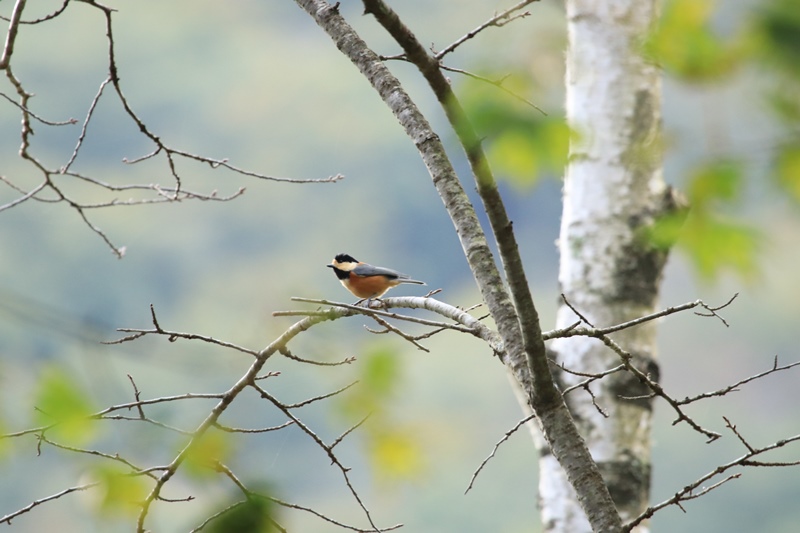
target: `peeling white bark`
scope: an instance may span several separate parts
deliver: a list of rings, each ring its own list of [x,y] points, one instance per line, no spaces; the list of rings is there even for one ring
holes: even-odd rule
[[[564,206],[559,244],[561,259],[559,278],[562,290],[569,300],[594,326],[609,326],[653,311],[665,255],[643,248],[637,239],[637,230],[663,211],[667,192],[663,180],[657,142],[659,136],[661,99],[659,71],[641,59],[636,48],[657,15],[657,0],[568,0],[567,115],[570,124],[582,137],[572,145],[564,187]],[[650,480],[650,401],[621,400],[618,396],[643,394],[628,377],[617,373],[592,386],[598,405],[610,415],[605,419],[584,390],[573,391],[567,398],[569,407],[615,499],[623,521],[638,515],[647,505]],[[591,530],[558,463],[545,452],[540,462],[540,498],[545,531],[577,533]],[[552,347],[565,367],[583,372],[601,372],[619,364],[617,356],[596,339],[574,338],[554,341]],[[638,357],[636,364],[655,372],[655,330],[652,324],[614,334],[613,338]],[[566,327],[577,319],[566,305],[559,309],[556,327]],[[564,387],[586,379],[565,373],[560,376]],[[646,524],[636,531],[647,531]]]

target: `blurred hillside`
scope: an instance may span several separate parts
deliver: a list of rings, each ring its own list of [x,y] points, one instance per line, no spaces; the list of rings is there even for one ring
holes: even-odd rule
[[[0,215],[0,418],[9,431],[32,426],[34,395],[39,377],[52,365],[68,369],[99,407],[133,400],[127,374],[133,375],[144,397],[225,390],[250,366],[249,356],[193,343],[151,338],[121,345],[98,344],[119,337],[115,327],[150,327],[150,303],[164,328],[204,334],[261,349],[292,322],[271,316],[272,311],[298,308],[290,296],[351,300],[324,265],[340,251],[423,279],[452,305],[469,306],[479,301],[456,236],[421,162],[391,115],[353,67],[293,2],[113,1],[116,44],[123,91],[140,118],[170,146],[268,175],[306,179],[345,174],[339,183],[301,185],[270,182],[183,160],[177,162],[187,190],[228,195],[245,186],[245,194],[229,203],[191,202],[93,210],[87,216],[128,253],[119,261],[73,210],[62,204],[27,202]],[[337,360],[388,342],[401,361],[399,393],[393,399],[393,414],[410,426],[423,452],[424,471],[404,482],[382,480],[364,459],[357,434],[343,455],[371,511],[381,524],[404,522],[409,532],[528,532],[536,522],[536,457],[524,431],[510,438],[464,497],[468,479],[499,438],[521,418],[503,369],[479,343],[447,332],[427,341],[430,355],[364,331],[361,320],[349,319],[299,338],[297,353],[312,358]],[[797,210],[760,179],[776,131],[754,93],[758,75],[743,71],[731,85],[692,88],[665,82],[665,127],[672,143],[666,162],[667,180],[679,186],[698,156],[708,152],[731,153],[751,161],[747,199],[735,213],[765,233],[760,277],[751,283],[729,276],[710,284],[698,281],[684,257],[672,256],[662,296],[664,306],[695,300],[721,304],[737,291],[741,296],[724,314],[731,326],[691,315],[668,318],[661,329],[662,381],[676,398],[708,391],[769,368],[776,354],[784,364],[799,358],[797,321],[800,305],[796,266],[800,257]],[[78,4],[51,24],[22,28],[15,52],[16,73],[35,95],[34,112],[54,120],[78,119],[78,125],[53,128],[37,124],[33,150],[51,165],[62,165],[73,151],[86,110],[106,75],[107,45],[102,17],[90,7]],[[478,72],[516,72],[529,89],[527,97],[554,116],[562,114],[563,12],[557,2],[531,5],[532,16],[486,33],[460,49],[447,63]],[[685,508],[664,510],[653,519],[653,531],[795,531],[800,513],[793,503],[800,488],[796,470],[771,471],[757,469]],[[241,439],[234,466],[274,488],[282,498],[348,518],[360,516],[328,460],[300,431]],[[558,175],[529,187],[503,184],[545,328],[552,328],[558,292],[556,240],[560,213]],[[173,184],[163,155],[134,165],[122,164],[153,150],[107,87],[73,170],[115,183]],[[744,386],[739,393],[694,409],[698,421],[722,432],[724,413],[759,445],[798,433],[797,370]],[[17,439],[0,458],[0,516],[78,482],[90,461],[48,448],[37,458],[35,438]],[[669,409],[657,403],[653,501],[661,501],[717,465],[745,452],[731,439],[708,445],[682,426],[672,427]],[[395,6],[421,40],[442,48],[506,6],[503,2],[407,0]],[[337,389],[358,376],[358,363],[340,368],[301,368],[276,359],[270,368],[284,372],[270,390],[290,402]],[[93,523],[91,499],[79,494],[45,505],[14,521],[11,531],[90,531]],[[19,112],[4,100],[0,102],[0,173],[27,191],[39,182],[34,168],[19,158]],[[227,496],[218,489],[198,489],[188,480],[177,485],[199,497],[196,502],[157,506],[153,531],[183,531],[196,526],[206,500]],[[473,190],[465,163],[433,99],[410,66],[389,63],[447,142],[467,189]],[[340,10],[377,52],[391,56],[398,49],[356,2],[344,2]],[[136,437],[140,463],[165,461],[181,440],[148,427]],[[239,405],[224,423],[261,427],[284,421],[254,398]],[[167,423],[192,429],[212,403],[185,404],[152,410]],[[331,438],[347,427],[331,405],[304,412],[305,420]],[[290,531],[334,531],[318,520],[295,511],[281,519]],[[753,2],[724,3],[719,26],[734,27]],[[83,198],[111,199],[64,176],[63,188]],[[127,443],[108,426],[101,440],[108,454]],[[41,17],[61,4],[52,0],[27,7],[25,18]],[[127,522],[106,517],[103,531],[129,531]],[[19,195],[0,185],[0,205]],[[392,294],[418,294],[418,288],[402,287]],[[3,79],[0,92],[14,92]],[[453,73],[456,88],[465,81]]]

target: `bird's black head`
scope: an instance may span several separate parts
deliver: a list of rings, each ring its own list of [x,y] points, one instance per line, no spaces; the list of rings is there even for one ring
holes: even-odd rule
[[[336,255],[334,259],[336,263],[357,263],[358,261],[348,254],[342,253]]]
[[[336,274],[337,278],[341,280],[348,279],[350,272],[358,266],[358,261],[348,254],[337,254],[330,265],[329,263],[326,267],[332,268]]]

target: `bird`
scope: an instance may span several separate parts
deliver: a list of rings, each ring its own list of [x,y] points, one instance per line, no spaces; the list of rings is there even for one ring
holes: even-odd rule
[[[355,305],[361,304],[365,299],[370,303],[372,299],[378,299],[390,289],[404,283],[427,285],[424,282],[412,279],[406,275],[391,269],[371,265],[357,260],[345,253],[340,253],[335,256],[331,263],[325,266],[333,269],[336,276],[344,287],[354,295],[360,299]]]

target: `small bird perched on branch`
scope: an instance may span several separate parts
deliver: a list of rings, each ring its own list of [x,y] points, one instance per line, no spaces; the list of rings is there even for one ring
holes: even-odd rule
[[[406,275],[390,269],[371,265],[358,261],[349,255],[341,253],[335,256],[331,264],[325,265],[332,269],[342,285],[354,295],[360,299],[357,305],[366,300],[378,299],[391,288],[403,283],[426,285],[424,282],[411,279]]]

